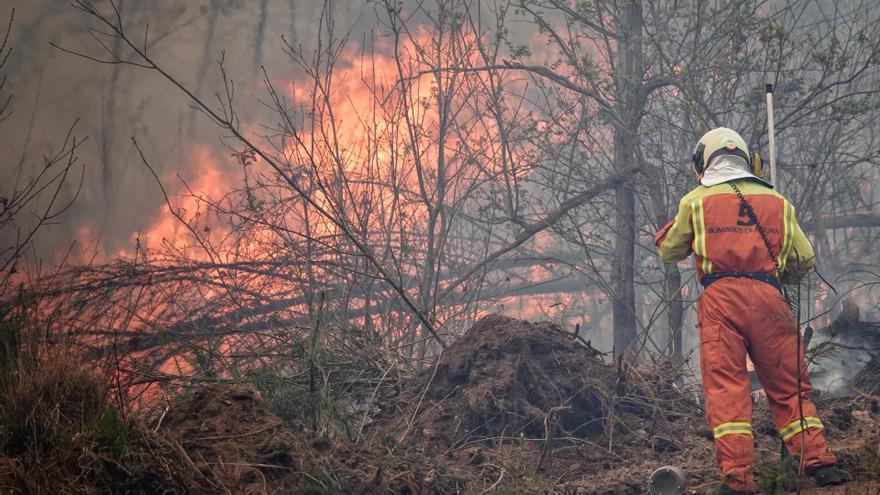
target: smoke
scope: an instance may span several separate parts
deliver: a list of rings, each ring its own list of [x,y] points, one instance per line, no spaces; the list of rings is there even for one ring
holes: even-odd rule
[[[72,122],[77,121],[76,134],[89,138],[78,157],[88,165],[83,187],[76,205],[50,229],[44,229],[36,240],[35,258],[47,258],[50,262],[75,239],[84,245],[97,247],[101,256],[133,250],[133,235],[152,224],[163,205],[162,193],[131,143],[134,137],[159,175],[177,185],[197,181],[202,166],[192,162],[194,147],[209,147],[221,174],[232,174],[237,166],[214,126],[190,106],[187,99],[155,73],[126,66],[96,63],[64,52],[52,46],[103,58],[102,50],[85,28],[96,28],[88,17],[68,4],[50,0],[13,0],[11,7],[0,10],[4,22],[14,7],[15,21],[10,43],[15,47],[6,69],[14,98],[14,114],[0,125],[0,149],[10,158],[0,163],[0,170],[10,188],[38,172],[42,154],[62,142]],[[332,24],[335,38],[347,38],[349,52],[358,53],[383,43],[377,12],[379,4],[314,0],[261,0],[253,3],[240,0],[158,0],[151,2],[116,0],[126,30],[139,40],[146,33],[147,50],[179,80],[208,102],[222,85],[217,61],[222,57],[229,77],[234,81],[238,113],[242,123],[271,123],[273,116],[258,99],[265,96],[263,66],[274,82],[301,79],[285,51],[286,45],[311,53],[322,36],[326,45],[326,24]],[[534,45],[541,46],[532,29],[513,23],[509,31]],[[491,23],[495,14],[484,7],[482,22]],[[93,31],[93,36],[115,49],[114,42]],[[110,3],[98,1],[97,7],[110,10]],[[78,184],[70,183],[67,193],[72,196]],[[76,238],[86,232],[89,239]]]
[[[842,345],[835,347],[834,355],[818,361],[811,371],[810,376],[813,387],[831,395],[845,395],[849,392],[852,381],[857,374],[864,369],[871,360],[871,353],[861,348],[865,343],[849,337],[833,339],[827,336],[817,340],[816,345],[832,342]]]
[[[38,172],[43,163],[41,157],[62,142],[73,121],[79,120],[74,133],[88,139],[78,157],[88,166],[80,197],[71,210],[54,225],[42,231],[36,241],[35,258],[51,258],[84,233],[91,238],[78,240],[83,246],[96,239],[102,254],[131,250],[135,232],[151,227],[164,203],[160,190],[133,147],[135,137],[159,175],[170,182],[173,194],[180,186],[180,180],[197,183],[204,168],[193,160],[193,148],[211,148],[219,174],[234,174],[235,162],[220,140],[216,129],[175,90],[154,73],[125,66],[95,63],[53,48],[50,43],[81,53],[102,57],[101,49],[83,28],[92,26],[88,17],[68,4],[50,0],[15,0],[0,10],[4,26],[13,7],[16,15],[10,42],[14,49],[6,69],[13,98],[13,114],[1,124],[0,147],[7,158],[0,165],[5,189],[16,187]],[[238,110],[243,122],[255,122],[264,116],[258,98],[264,94],[262,66],[278,80],[294,80],[293,65],[283,52],[284,41],[310,51],[318,33],[322,1],[304,0],[246,2],[239,0],[158,0],[154,2],[116,0],[126,29],[138,40],[147,32],[147,50],[185,84],[207,100],[221,88],[217,61],[223,56],[230,77],[235,81]],[[376,19],[366,4],[356,8],[331,1],[327,12],[339,30],[352,30],[352,41],[359,42]],[[71,180],[65,193],[72,196],[77,184]],[[95,2],[101,8],[109,8],[108,2]],[[112,48],[114,43],[94,34]]]
[[[13,0],[17,18],[10,43],[16,47],[7,69],[15,99],[13,117],[0,124],[0,145],[8,158],[1,164],[5,187],[22,182],[41,168],[44,151],[59,145],[72,122],[78,118],[77,134],[90,137],[79,156],[88,166],[82,193],[71,211],[37,238],[34,258],[54,258],[76,238],[85,247],[84,260],[93,248],[106,259],[116,254],[132,252],[137,242],[154,244],[178,227],[164,206],[164,199],[150,171],[143,165],[131,139],[135,138],[176,204],[194,215],[200,206],[174,193],[186,192],[185,184],[216,196],[235,186],[240,169],[215,129],[174,87],[151,71],[88,61],[52,47],[50,43],[75,51],[101,57],[100,47],[86,30],[92,20],[65,3],[46,0]],[[127,30],[135,40],[148,32],[146,49],[181,82],[206,101],[214,101],[213,94],[222,89],[217,60],[223,57],[228,76],[235,82],[237,113],[244,126],[260,133],[259,123],[272,124],[274,116],[259,100],[265,96],[263,66],[274,81],[283,83],[305,79],[284,52],[285,42],[308,53],[316,47],[323,28],[318,18],[331,19],[337,36],[349,38],[344,65],[355,66],[357,54],[389,45],[382,37],[380,3],[328,2],[317,0],[156,0],[152,2],[116,0]],[[518,310],[522,316],[567,319],[570,309],[588,303],[562,295],[532,296],[526,308],[522,300],[500,301],[501,310]],[[507,22],[510,39],[518,44],[523,42],[537,64],[558,58],[533,23]],[[606,300],[588,301],[597,308],[585,322],[590,327],[609,327]],[[528,278],[571,281],[572,273],[551,270],[530,272]],[[488,27],[496,16],[484,4],[480,24]],[[825,242],[821,252],[830,252],[842,242],[834,238]],[[647,255],[638,270],[649,273],[654,257]],[[596,135],[601,143],[592,152],[608,148],[607,136]],[[529,287],[501,287],[512,293],[530,291]],[[420,18],[407,18],[415,30]],[[66,194],[72,195],[77,184],[70,183]],[[686,343],[691,343],[693,332],[687,331]],[[110,6],[105,0],[96,4],[105,9]],[[583,277],[580,282],[586,287],[591,277]],[[551,175],[547,181],[552,185],[558,177]],[[603,70],[605,61],[593,60]],[[11,9],[3,7],[1,17]]]
[[[813,386],[831,395],[845,395],[851,393],[851,388],[858,380],[859,373],[865,369],[880,350],[876,347],[875,326],[862,320],[856,297],[843,300],[838,314],[832,324],[818,332],[811,347],[817,359],[811,374]]]

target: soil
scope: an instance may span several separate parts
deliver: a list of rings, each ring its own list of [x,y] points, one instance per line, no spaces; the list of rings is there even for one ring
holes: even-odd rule
[[[442,354],[434,366],[415,377],[394,397],[389,398],[373,430],[393,433],[400,445],[454,466],[470,468],[472,480],[523,493],[644,494],[647,480],[652,472],[663,465],[677,465],[688,477],[689,493],[710,493],[719,483],[711,437],[703,418],[700,402],[675,381],[676,371],[654,363],[642,363],[632,368],[604,363],[598,352],[551,323],[532,323],[491,315],[480,321]],[[858,477],[849,487],[870,486],[878,478],[878,458],[864,447],[880,447],[880,416],[873,400],[826,402],[819,403],[831,449],[840,452],[841,463]],[[766,487],[773,484],[781,450],[766,399],[757,397],[754,408],[756,472]],[[812,493],[836,493],[831,489],[817,490],[808,477],[802,477],[801,488]]]
[[[663,424],[652,436],[644,429],[648,423],[632,413],[623,413],[628,422],[617,428],[618,438],[613,440],[600,431],[581,437],[567,435],[560,419],[552,444],[552,455],[546,454],[547,436],[513,435],[486,436],[490,427],[455,430],[448,426],[467,423],[429,412],[419,417],[411,432],[428,429],[434,436],[407,434],[399,444],[401,422],[374,423],[370,437],[358,445],[344,442],[309,442],[305,434],[291,430],[279,418],[261,409],[257,392],[242,386],[214,386],[202,388],[172,405],[159,431],[179,442],[186,455],[181,462],[192,462],[205,479],[190,478],[199,493],[479,493],[495,485],[488,493],[645,494],[648,476],[659,466],[674,465],[687,474],[688,494],[710,493],[719,484],[711,442],[700,418],[683,417]],[[842,464],[858,478],[844,489],[832,488],[817,489],[809,477],[801,477],[802,494],[875,493],[880,483],[867,466],[879,460],[865,449],[865,445],[880,445],[880,417],[867,406],[854,410],[842,403],[820,402],[827,435]],[[772,434],[772,425],[766,401],[756,401],[755,416],[756,434],[756,467],[759,477],[770,477],[779,462],[779,442]],[[528,431],[520,415],[495,414],[498,429],[505,420]],[[614,367],[600,364],[605,375],[609,379],[616,371]],[[478,401],[467,417],[479,418]],[[492,380],[480,382],[482,390],[493,389]],[[509,393],[505,403],[515,404],[516,393]],[[448,401],[458,394],[437,394]],[[458,390],[466,391],[468,382],[459,382]],[[414,381],[422,384],[430,376],[419,376]],[[575,417],[585,418],[587,414],[580,410]],[[426,397],[423,407],[434,405]],[[543,467],[536,468],[544,453]],[[439,366],[433,382],[441,375]]]
[[[484,318],[441,354],[435,364],[404,382],[395,395],[384,398],[382,408],[361,441],[315,441],[262,409],[257,392],[242,386],[206,386],[172,404],[161,428],[178,442],[198,469],[231,493],[296,492],[333,493],[502,493],[645,494],[650,473],[664,465],[674,465],[687,474],[688,493],[711,493],[719,483],[711,438],[704,421],[700,400],[675,380],[676,371],[663,364],[645,362],[632,367],[606,363],[600,353],[555,325],[491,316]],[[840,461],[856,478],[846,493],[864,493],[879,486],[880,458],[865,447],[880,447],[880,415],[874,399],[822,400],[818,403],[832,449],[839,453]],[[765,487],[773,485],[780,462],[780,445],[765,398],[757,397],[754,406],[756,473]],[[845,493],[837,488],[818,489],[808,477],[801,476],[802,494]]]
[[[609,398],[617,381],[614,368],[604,364],[593,349],[577,344],[573,336],[548,323],[535,324],[497,316],[490,316],[479,321],[462,337],[443,352],[436,364],[409,382],[399,396],[392,398],[378,421],[403,433],[399,440],[407,445],[422,448],[456,448],[466,444],[495,439],[541,438],[545,436],[545,421],[552,419],[562,435],[581,439],[595,437],[605,428]]]
[[[572,334],[549,323],[531,323],[498,316],[485,317],[442,353],[434,365],[402,382],[395,394],[381,398],[382,407],[364,433],[326,439],[298,430],[263,407],[258,392],[246,385],[205,385],[174,399],[158,427],[137,426],[131,448],[141,468],[130,473],[139,479],[128,486],[132,493],[365,493],[424,494],[483,493],[645,494],[649,475],[660,466],[674,465],[686,473],[689,494],[711,493],[719,483],[710,433],[704,423],[699,394],[680,381],[680,372],[664,362],[606,363],[600,353]],[[880,408],[877,397],[862,395],[855,398],[817,401],[831,448],[856,479],[844,488],[818,489],[807,476],[801,478],[802,494],[878,493],[880,486]],[[757,397],[754,406],[756,472],[764,487],[772,487],[780,461],[780,447],[765,399]],[[89,494],[109,491],[97,484],[80,490]],[[0,468],[0,485],[8,482]]]
[[[289,479],[289,474],[311,472],[315,468],[308,454],[311,448],[300,435],[290,430],[281,419],[267,412],[260,404],[257,392],[247,386],[231,385],[219,386],[215,385],[198,388],[180,397],[171,404],[157,431],[162,431],[167,439],[178,444],[186,454],[185,462],[190,463],[198,472],[207,474],[214,488],[235,493],[247,493],[258,487],[289,488],[299,483],[301,479]]]

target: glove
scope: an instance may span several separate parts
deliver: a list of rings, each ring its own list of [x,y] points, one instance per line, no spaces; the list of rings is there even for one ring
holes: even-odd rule
[[[659,247],[665,238],[668,232],[674,224],[674,220],[670,220],[656,235],[655,233],[654,242],[655,246]]]

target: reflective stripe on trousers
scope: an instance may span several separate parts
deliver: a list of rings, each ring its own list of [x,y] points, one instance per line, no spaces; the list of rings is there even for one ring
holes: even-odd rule
[[[751,423],[743,422],[726,422],[728,423],[723,423],[714,428],[713,432],[715,440],[716,439],[733,434],[741,434],[753,436]]]
[[[824,426],[820,419],[816,417],[804,417],[802,422],[801,418],[799,418],[779,430],[780,437],[785,441],[790,439],[799,433],[810,428],[816,428],[823,429]]]

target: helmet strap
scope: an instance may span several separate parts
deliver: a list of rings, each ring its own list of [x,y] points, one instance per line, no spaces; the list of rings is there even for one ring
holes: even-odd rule
[[[704,143],[700,142],[697,146],[694,152],[692,157],[692,161],[693,169],[696,175],[700,176],[703,174],[704,170],[703,155],[706,147]]]

